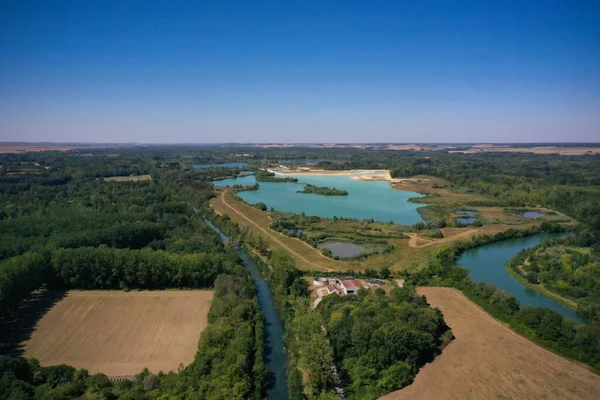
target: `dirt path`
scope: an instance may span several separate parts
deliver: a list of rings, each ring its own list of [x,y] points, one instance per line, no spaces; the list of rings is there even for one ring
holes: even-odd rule
[[[469,236],[471,236],[479,231],[476,229],[471,229],[449,237],[445,237],[440,239],[432,239],[421,236],[415,233],[406,233],[410,238],[409,242],[409,246],[415,248],[422,248],[437,244],[441,244],[449,242]],[[426,243],[419,244],[418,241],[420,240]]]
[[[272,234],[257,223],[236,209],[232,206],[226,201],[225,196],[226,192],[221,193],[221,200],[225,206],[249,222],[258,229],[262,232],[268,236],[280,246],[300,259],[308,265],[313,264],[303,256],[286,245],[273,234]]]
[[[600,377],[579,364],[568,360],[540,347],[514,332],[468,300],[464,295],[455,289],[436,287],[418,289],[419,293],[425,295],[432,306],[440,308],[447,323],[451,327],[456,338],[434,361],[421,369],[413,384],[399,391],[388,394],[381,399],[389,400],[412,399],[530,399],[597,399],[600,392]]]

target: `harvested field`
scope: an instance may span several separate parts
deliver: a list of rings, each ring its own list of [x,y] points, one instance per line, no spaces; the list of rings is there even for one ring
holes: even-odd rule
[[[5,143],[0,145],[0,154],[9,153],[23,153],[32,152],[55,151],[59,151],[64,152],[77,149],[91,149],[98,148],[117,147],[113,145],[79,145],[43,144],[19,143]]]
[[[79,368],[85,368],[91,373],[102,373],[112,376],[137,374],[147,367],[151,372],[176,371],[180,364],[187,365],[194,359],[200,334],[207,326],[207,318],[213,291],[154,291],[132,292],[106,291],[70,291],[67,296],[56,304],[39,322],[31,337],[25,344],[25,356],[37,358],[43,366],[57,365],[63,363]]]
[[[449,288],[418,288],[419,293],[425,295],[432,306],[440,308],[448,325],[451,327],[456,338],[432,363],[425,366],[418,374],[413,384],[399,391],[388,394],[381,398],[389,400],[412,399],[595,399],[600,392],[600,377],[577,363],[570,361],[540,347],[514,332],[472,303],[459,291]]]
[[[152,180],[151,175],[140,175],[138,176],[122,176],[108,177],[103,179],[104,181],[113,182],[117,182],[138,181],[148,181]]]

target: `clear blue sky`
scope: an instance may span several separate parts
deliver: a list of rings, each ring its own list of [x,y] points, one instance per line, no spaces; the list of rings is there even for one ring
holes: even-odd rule
[[[600,0],[486,1],[315,1],[205,0],[189,1],[53,1],[3,0],[0,4],[0,141],[173,142],[464,142],[600,141]]]

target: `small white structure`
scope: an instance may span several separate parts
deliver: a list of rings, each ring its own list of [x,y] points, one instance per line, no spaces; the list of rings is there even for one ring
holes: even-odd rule
[[[336,285],[331,284],[327,287],[329,295],[330,294],[334,293],[339,295],[340,293],[340,291],[334,286]]]
[[[313,281],[313,285],[316,286],[325,286],[329,284],[329,280],[328,278],[318,277],[314,277]]]
[[[403,279],[396,279],[396,284],[397,282],[398,287],[402,288],[405,282],[405,280]]]
[[[343,280],[340,284],[345,295],[353,295],[357,293],[362,287],[361,283],[357,280]]]

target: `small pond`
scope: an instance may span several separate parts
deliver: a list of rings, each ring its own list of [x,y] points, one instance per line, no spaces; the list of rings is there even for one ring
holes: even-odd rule
[[[229,163],[205,164],[196,164],[192,166],[195,168],[214,168],[218,167],[225,168],[241,168],[246,166],[249,164],[237,162],[231,162]]]
[[[463,217],[461,218],[457,218],[457,221],[462,225],[468,225],[473,224],[476,220],[476,218],[470,217]]]
[[[367,251],[365,248],[352,243],[344,242],[326,242],[318,245],[318,249],[329,249],[334,257],[345,258],[349,258],[357,256]]]
[[[520,216],[526,218],[538,218],[543,216],[543,214],[539,212],[535,211],[526,211],[518,213]]]
[[[477,213],[476,211],[464,210],[457,210],[456,212],[457,214],[466,215],[476,215]]]

